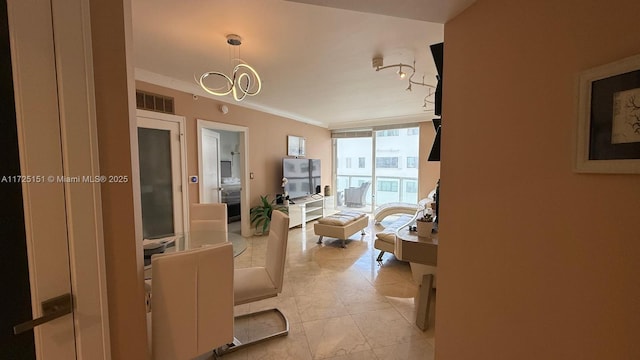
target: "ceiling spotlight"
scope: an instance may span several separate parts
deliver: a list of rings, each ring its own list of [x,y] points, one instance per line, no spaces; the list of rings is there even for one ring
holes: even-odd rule
[[[256,70],[241,60],[239,46],[242,44],[240,36],[234,34],[230,34],[226,37],[229,48],[237,48],[237,56],[233,57],[237,64],[234,67],[231,77],[219,72],[205,72],[196,80],[199,84],[207,93],[218,96],[225,96],[231,93],[236,101],[241,101],[247,96],[255,96],[261,91],[261,80]],[[221,87],[217,88],[211,88],[205,84],[205,78],[210,77],[219,77],[223,79],[225,84]]]
[[[400,79],[402,79],[406,78],[406,73],[402,71],[402,65],[400,65],[400,67],[398,71],[398,76],[399,74]]]

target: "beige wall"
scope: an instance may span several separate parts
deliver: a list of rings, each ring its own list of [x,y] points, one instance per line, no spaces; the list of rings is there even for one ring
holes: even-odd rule
[[[637,0],[513,1],[481,0],[445,26],[445,67],[439,271],[436,312],[437,360],[491,359],[640,359],[640,280],[640,232],[637,225],[640,200],[640,176],[579,174],[572,172],[573,140],[577,109],[577,77],[580,71],[640,53],[638,35],[640,4]]]
[[[106,266],[111,350],[112,359],[147,359],[147,346],[141,246],[136,246],[136,238],[140,239],[142,233],[136,227],[134,219],[139,210],[139,202],[133,184],[139,180],[131,169],[137,166],[131,154],[138,151],[130,145],[130,135],[136,134],[134,119],[133,70],[131,60],[131,36],[130,1],[91,0],[91,27],[93,51],[97,124],[100,170],[102,175],[127,175],[131,181],[127,183],[114,184],[104,183],[101,187],[101,195],[104,233],[105,261]]]
[[[419,194],[418,199],[424,199],[436,186],[437,182],[440,177],[440,162],[433,162],[427,161],[427,159],[431,150],[435,136],[435,130],[432,122],[424,122],[420,124],[420,136],[419,153],[420,157],[419,172]]]
[[[187,165],[188,175],[198,175],[197,138],[197,118],[217,122],[247,127],[249,131],[249,171],[254,173],[255,177],[250,181],[251,205],[257,205],[260,195],[269,194],[272,201],[276,193],[282,192],[281,184],[282,174],[282,158],[287,156],[287,135],[301,136],[306,138],[306,157],[321,159],[322,169],[322,186],[331,184],[331,168],[332,168],[330,131],[327,129],[231,104],[227,104],[229,111],[225,116],[218,109],[222,102],[203,97],[194,100],[192,95],[183,92],[139,81],[135,84],[137,89],[175,98],[175,114],[186,117]],[[189,184],[189,196],[191,204],[198,202],[198,184]]]

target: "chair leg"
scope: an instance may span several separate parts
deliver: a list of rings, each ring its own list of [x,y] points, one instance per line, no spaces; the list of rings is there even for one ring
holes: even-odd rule
[[[382,262],[383,258],[383,255],[385,252],[381,250],[377,258],[377,262]]]
[[[233,343],[225,345],[214,350],[214,357],[220,357],[226,354],[243,348],[247,346],[262,342],[276,337],[287,336],[289,332],[289,324],[288,320],[284,314],[277,308],[272,308],[274,309],[269,309],[250,313],[243,315],[235,317],[235,319],[239,319],[264,313],[273,312],[279,315],[284,322],[285,326],[285,329],[262,337],[252,341],[244,343],[240,342],[235,336]]]
[[[320,235],[318,240],[317,243],[318,244],[322,244],[323,235]]]

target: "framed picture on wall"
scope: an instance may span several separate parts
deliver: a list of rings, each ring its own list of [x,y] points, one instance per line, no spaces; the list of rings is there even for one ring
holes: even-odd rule
[[[640,174],[640,55],[632,57],[591,69],[584,72],[580,75],[578,120],[576,142],[576,161],[575,168],[576,172],[597,173],[617,173]]]
[[[287,155],[296,157],[301,156],[305,156],[305,138],[296,136],[288,135],[287,138]]]

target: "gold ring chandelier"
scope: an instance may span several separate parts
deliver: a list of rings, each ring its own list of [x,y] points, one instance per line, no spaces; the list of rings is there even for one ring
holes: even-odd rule
[[[218,96],[225,96],[231,93],[236,101],[242,101],[247,96],[256,96],[261,90],[261,80],[259,75],[255,69],[240,59],[239,54],[239,47],[241,44],[241,40],[240,36],[234,34],[230,34],[226,36],[227,44],[231,47],[237,47],[238,51],[238,57],[232,60],[237,62],[230,77],[221,72],[204,72],[197,81],[204,91],[210,94]],[[218,77],[222,78],[225,84],[217,88],[212,88],[205,84],[205,80],[209,77]]]

